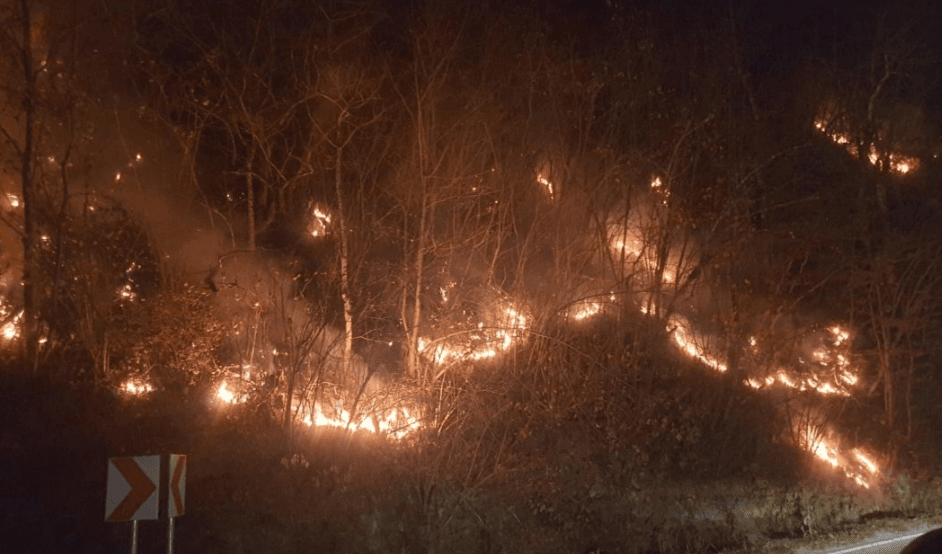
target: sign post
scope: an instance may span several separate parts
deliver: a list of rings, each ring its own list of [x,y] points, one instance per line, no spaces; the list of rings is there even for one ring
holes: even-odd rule
[[[168,468],[169,466],[168,503],[167,511],[168,519],[168,539],[167,554],[173,554],[174,532],[174,522],[176,517],[184,514],[185,502],[185,493],[186,455],[170,454]]]
[[[138,519],[158,519],[158,506],[160,474],[160,456],[141,456],[137,457],[117,457],[109,459],[106,498],[105,521],[110,522],[132,521],[132,535],[131,554],[137,554],[138,532]]]

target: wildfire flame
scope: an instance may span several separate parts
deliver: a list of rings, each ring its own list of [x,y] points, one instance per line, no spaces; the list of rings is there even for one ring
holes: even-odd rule
[[[886,153],[881,153],[874,144],[870,144],[866,152],[867,158],[873,166],[878,166],[885,154],[891,172],[903,175],[919,168],[919,159],[892,152]],[[858,147],[847,134],[830,130],[826,119],[818,118],[814,123],[815,128],[830,138],[835,144],[843,146],[853,156],[858,156]]]
[[[353,421],[349,412],[343,408],[339,408],[336,415],[332,417],[326,414],[320,403],[315,403],[313,413],[305,416],[303,422],[310,427],[316,426],[342,428],[354,431],[365,431],[388,436],[397,440],[401,440],[412,433],[418,430],[420,425],[417,417],[406,407],[397,407],[372,417],[362,417],[360,421]]]
[[[137,299],[137,293],[133,289],[132,283],[128,282],[118,289],[117,294],[121,300],[133,301]]]
[[[326,211],[320,207],[315,205],[311,211],[311,220],[308,226],[308,231],[312,237],[319,238],[327,235],[331,220],[331,215]]]
[[[467,330],[460,337],[446,340],[436,340],[425,337],[419,337],[418,350],[434,363],[438,365],[455,361],[471,362],[494,358],[500,354],[507,351],[519,340],[523,338],[528,325],[528,316],[511,301],[505,301],[496,324],[491,327],[485,326],[485,322],[479,322],[476,328]]]
[[[637,263],[647,274],[654,275],[659,265],[658,254],[655,248],[648,247],[645,240],[644,233],[641,229],[624,228],[625,226],[614,225],[609,232],[610,238],[609,243],[614,259],[624,258],[626,263]],[[675,252],[669,252],[661,270],[661,280],[663,284],[671,285],[676,283],[678,273],[681,268],[681,262]]]
[[[121,385],[120,390],[124,393],[136,396],[141,396],[151,392],[154,390],[152,385],[148,382],[140,378],[130,378]]]
[[[668,322],[667,329],[672,339],[681,351],[705,364],[709,367],[722,373],[728,369],[726,364],[706,351],[706,342],[704,338],[697,335],[686,318],[675,314],[670,317]]]
[[[217,390],[216,397],[223,402],[229,404],[237,404],[245,402],[245,396],[236,393],[228,389],[227,381],[223,381]]]
[[[537,182],[541,185],[551,200],[555,197],[555,188],[553,183],[542,173],[538,173],[536,178]]]
[[[851,450],[852,458],[848,458],[841,454],[839,441],[821,436],[815,429],[810,428],[801,435],[800,446],[831,466],[840,469],[846,477],[864,488],[870,488],[872,479],[879,475],[879,467],[860,447]],[[680,351],[719,372],[727,372],[727,365],[708,351],[708,339],[697,332],[685,317],[675,314],[668,319],[667,332]],[[749,377],[743,381],[748,386],[758,389],[778,383],[795,390],[816,392],[823,395],[834,395],[849,396],[850,392],[838,383],[827,382],[815,375],[800,375],[781,367],[775,374],[763,378]],[[856,384],[859,378],[847,368],[849,361],[841,354],[835,356],[828,350],[817,349],[813,354],[822,369],[832,358],[840,369],[837,379],[848,385]],[[837,324],[829,329],[831,336],[831,344],[835,347],[849,346],[850,332]],[[657,313],[657,305],[653,303],[641,305],[641,313]],[[756,337],[749,337],[749,344],[754,349],[759,346]]]
[[[779,367],[774,373],[763,378],[751,377],[744,383],[755,389],[780,385],[801,392],[810,391],[829,396],[851,396],[847,387],[856,385],[859,381],[859,377],[854,369],[850,367],[850,362],[844,353],[835,353],[833,349],[849,348],[850,332],[839,325],[833,325],[828,330],[831,336],[830,344],[817,348],[811,352],[812,363],[804,363],[803,368],[813,373],[791,371],[784,367]],[[755,348],[759,347],[757,341],[752,337],[749,343]]]
[[[603,312],[604,305],[602,302],[596,301],[583,301],[577,303],[570,308],[568,318],[573,321],[582,321],[593,317]]]
[[[864,488],[869,489],[873,480],[879,477],[880,471],[878,465],[860,447],[852,449],[850,458],[841,453],[839,441],[835,438],[830,438],[823,436],[817,431],[809,427],[802,437],[801,446],[826,463],[843,472],[846,477]]]
[[[0,334],[5,340],[10,341],[16,339],[19,335],[20,324],[23,316],[23,311],[21,311],[11,318],[0,329]],[[8,315],[8,310],[5,305],[4,307],[0,308],[0,317],[6,318]]]

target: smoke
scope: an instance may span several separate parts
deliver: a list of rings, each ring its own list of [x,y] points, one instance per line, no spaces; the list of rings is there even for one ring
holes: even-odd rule
[[[146,230],[152,246],[161,259],[165,271],[195,283],[204,279],[223,253],[234,249],[233,233],[228,221],[210,207],[190,182],[192,174],[186,164],[182,145],[167,126],[146,117],[146,112],[134,108],[116,109],[102,124],[112,139],[102,150],[98,158],[100,168],[89,175],[86,187],[116,201]],[[204,187],[212,183],[196,183]]]

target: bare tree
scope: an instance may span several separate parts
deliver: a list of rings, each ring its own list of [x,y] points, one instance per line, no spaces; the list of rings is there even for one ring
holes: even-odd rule
[[[21,0],[4,4],[0,13],[3,27],[2,45],[5,59],[10,65],[3,70],[10,83],[4,92],[4,110],[14,109],[2,126],[4,142],[16,155],[15,163],[19,170],[19,186],[23,208],[22,227],[23,266],[22,275],[23,313],[22,330],[25,359],[30,363],[36,363],[37,330],[35,249],[38,200],[36,191],[37,137],[39,121],[38,111],[41,104],[38,76],[42,70],[42,58],[36,59],[44,48],[42,21],[37,15],[38,9],[28,0]]]
[[[871,350],[878,378],[874,385],[882,387],[884,422],[889,429],[897,429],[901,412],[905,412],[905,439],[912,437],[912,387],[916,371],[920,368],[921,353],[927,349],[922,339],[942,312],[942,304],[939,300],[939,288],[942,283],[942,243],[938,240],[902,236],[895,234],[887,238],[886,249],[871,259],[861,260],[864,266],[855,271],[851,278],[855,301],[853,308],[856,316],[867,331],[873,342]]]

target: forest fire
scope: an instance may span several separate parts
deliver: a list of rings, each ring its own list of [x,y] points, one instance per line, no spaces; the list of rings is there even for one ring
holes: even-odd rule
[[[10,342],[19,336],[21,320],[24,312],[20,311],[14,315],[10,314],[8,306],[4,306],[0,307],[0,317],[2,317],[4,322],[0,330],[0,337]]]
[[[226,404],[237,404],[244,403],[246,399],[246,396],[238,393],[229,389],[227,382],[223,381],[217,390],[215,397]]]
[[[835,438],[830,438],[823,435],[820,430],[809,427],[801,436],[800,445],[812,454],[832,467],[841,471],[846,477],[865,489],[869,489],[880,473],[879,466],[860,448],[851,449],[849,457],[842,454],[839,441]]]
[[[411,409],[397,402],[395,407],[363,409],[352,415],[349,410],[343,409],[342,401],[338,400],[333,410],[325,409],[321,402],[311,402],[302,395],[293,397],[291,408],[297,418],[308,427],[331,427],[349,430],[354,432],[363,431],[379,434],[398,440],[402,440],[420,428],[418,409]],[[249,379],[247,371],[243,367],[242,380],[231,384],[228,380],[223,380],[215,390],[212,398],[224,405],[237,405],[246,403],[250,395],[244,385]],[[139,379],[129,379],[122,387],[122,391],[136,395],[145,394],[153,389],[147,382]]]
[[[120,391],[123,393],[134,396],[142,396],[153,391],[154,389],[152,385],[142,378],[133,377],[126,380],[120,387]]]
[[[132,283],[128,282],[118,289],[117,294],[120,299],[128,301],[133,301],[137,299],[137,293],[133,289]]]
[[[639,228],[629,228],[625,225],[615,225],[610,228],[609,244],[614,260],[623,260],[626,266],[639,268],[651,278],[655,276],[660,270],[660,281],[662,285],[676,285],[678,276],[681,272],[682,261],[676,253],[668,250],[664,256],[651,243],[655,237],[646,236],[646,230]]]
[[[328,233],[331,222],[331,216],[329,212],[317,205],[314,205],[311,209],[311,218],[308,224],[307,229],[308,233],[315,238],[325,237]]]
[[[810,358],[797,360],[803,371],[793,371],[781,366],[773,372],[763,378],[750,378],[745,381],[747,385],[755,389],[780,385],[799,392],[812,391],[827,396],[841,396],[848,397],[852,394],[847,387],[856,385],[859,381],[859,376],[851,366],[847,350],[850,346],[850,331],[838,325],[833,325],[827,329],[829,339],[810,352]],[[758,343],[752,345],[757,348]]]
[[[420,336],[418,350],[438,366],[450,362],[470,362],[491,359],[508,350],[518,341],[523,338],[528,326],[529,317],[513,302],[505,300],[500,308],[494,321],[479,321],[476,327],[452,334],[442,339],[432,339]]]
[[[566,319],[570,321],[578,322],[587,320],[603,313],[617,302],[614,294],[610,294],[606,296],[599,296],[580,300],[570,305],[566,311]]]
[[[669,333],[672,339],[681,351],[711,368],[720,372],[726,372],[728,368],[726,364],[707,352],[707,348],[706,339],[695,332],[687,319],[679,315],[675,314],[670,317],[667,327]]]
[[[832,354],[831,349],[822,347],[813,351],[814,366],[824,373],[829,371],[832,377],[830,381],[818,374],[804,374],[781,367],[773,374],[764,378],[748,377],[743,383],[754,389],[760,389],[778,384],[798,392],[814,392],[824,396],[850,396],[850,392],[841,384],[854,385],[860,378],[848,368],[849,362],[844,354]],[[864,488],[870,488],[872,479],[879,473],[878,467],[871,457],[858,448],[851,451],[851,457],[843,456],[837,439],[824,437],[818,430],[809,425],[804,433],[799,433],[799,446],[810,452],[816,457],[843,472],[845,476]],[[687,318],[674,313],[668,320],[667,330],[673,342],[682,353],[723,374],[728,370],[727,364],[709,352],[711,338],[696,331]],[[850,332],[837,324],[827,329],[831,338],[830,347],[849,347]],[[656,306],[642,305],[642,313],[657,312]],[[749,342],[755,349],[759,344],[753,336]]]
[[[551,180],[541,172],[537,174],[537,181],[543,188],[546,193],[550,199],[554,199],[555,195],[555,189],[554,185]]]
[[[904,175],[919,168],[919,162],[917,158],[891,152],[880,152],[875,144],[870,144],[866,152],[867,159],[874,167],[880,167],[883,162],[887,163],[889,172]],[[859,156],[859,147],[851,139],[849,135],[829,129],[828,122],[825,118],[819,118],[814,123],[815,128],[831,139],[835,144],[843,146],[854,157]]]
[[[342,408],[338,408],[334,416],[328,415],[319,403],[315,403],[312,412],[305,415],[302,421],[309,427],[330,427],[346,429],[352,431],[364,431],[387,436],[396,440],[401,440],[419,429],[420,425],[418,419],[408,408],[402,407],[392,408],[381,413],[361,414],[359,421],[354,421],[350,413]]]

